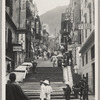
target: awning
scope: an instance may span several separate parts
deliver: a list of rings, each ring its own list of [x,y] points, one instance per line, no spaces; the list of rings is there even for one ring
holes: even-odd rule
[[[79,52],[80,53],[82,53],[86,51],[87,49],[87,47],[88,49],[90,45],[94,43],[94,29],[93,31],[87,39],[86,41],[82,46]]]
[[[6,56],[6,59],[9,61],[13,60],[10,58],[11,57]]]

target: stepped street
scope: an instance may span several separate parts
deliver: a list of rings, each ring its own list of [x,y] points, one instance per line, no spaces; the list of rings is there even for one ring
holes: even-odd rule
[[[52,100],[64,100],[64,95],[63,88],[66,86],[64,82],[64,77],[65,77],[69,74],[67,73],[67,74],[66,73],[66,71],[63,70],[66,70],[61,67],[53,67],[52,63],[49,58],[49,60],[44,60],[43,58],[39,58],[37,62],[38,62],[36,70],[36,75],[35,73],[31,73],[27,75],[23,83],[20,83],[21,88],[23,89],[27,96],[30,96],[28,97],[32,100],[39,100],[40,86],[40,80],[42,80],[49,79],[50,81],[50,83],[53,89],[53,92],[51,96]],[[71,97],[74,100],[76,100],[72,94]],[[70,73],[71,73],[71,70],[68,70],[69,72]],[[70,74],[69,77],[68,79],[70,80]],[[64,75],[65,73],[67,75],[65,75]]]
[[[5,38],[3,42],[5,45],[1,53],[4,53],[1,58],[3,59],[3,68],[5,72],[6,80],[6,100],[19,100],[20,96],[17,96],[16,89],[14,93],[10,88],[9,90],[9,85],[13,86],[13,83],[18,83],[19,85],[25,93],[24,97],[28,97],[32,100],[40,100],[39,97],[45,99],[45,98],[49,100],[50,95],[48,96],[52,89],[53,91],[51,95],[51,100],[65,100],[67,97],[67,100],[95,100],[96,88],[95,77],[97,73],[95,72],[98,64],[96,63],[95,56],[95,36],[96,33],[95,28],[95,0],[38,0],[6,0],[5,5],[5,23],[3,32],[2,32]],[[3,90],[3,86],[2,88],[1,90]]]
[[[71,69],[71,68],[69,65],[67,68],[59,67],[55,66],[57,67],[53,67],[52,63],[50,59],[44,60],[43,58],[39,58],[37,61],[37,64],[36,73],[30,72],[32,73],[28,73],[22,83],[21,81],[19,84],[27,96],[32,100],[39,100],[40,90],[40,81],[43,80],[47,79],[50,80],[51,87],[53,88],[53,93],[51,95],[51,99],[54,100],[65,100],[64,97],[64,95],[63,88],[66,87],[67,82],[69,83],[72,88],[73,82],[72,74]],[[71,92],[70,100],[81,100],[79,99],[75,99],[73,94]],[[94,98],[92,95],[88,97],[91,98],[88,100],[94,100]],[[21,79],[20,76],[20,75],[16,76],[20,78],[17,79]],[[8,79],[8,76],[7,77]]]

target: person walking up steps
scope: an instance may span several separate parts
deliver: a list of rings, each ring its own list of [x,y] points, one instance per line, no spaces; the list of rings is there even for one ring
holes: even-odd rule
[[[45,89],[45,98],[46,96],[45,100],[51,100],[51,94],[53,91],[51,86],[50,85],[49,81],[47,80],[44,81]]]
[[[66,84],[66,88],[63,88],[64,93],[65,97],[65,100],[70,100],[71,89],[69,85],[70,84]]]
[[[57,60],[56,56],[52,56],[51,60],[53,65],[54,68],[56,66],[56,62]]]
[[[44,100],[45,98],[45,86],[43,80],[41,80],[40,83],[40,100]]]
[[[51,100],[51,94],[53,91],[52,90],[52,86],[51,88],[50,84],[48,80],[47,80],[43,81],[43,83],[45,85],[41,85],[41,92],[40,97],[41,99],[39,100]]]

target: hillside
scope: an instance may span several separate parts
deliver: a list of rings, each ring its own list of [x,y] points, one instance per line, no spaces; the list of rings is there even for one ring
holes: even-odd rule
[[[49,25],[49,31],[50,33],[48,34],[54,34],[56,30],[56,33],[58,33],[60,29],[61,25],[61,14],[64,13],[67,6],[60,6],[58,7],[57,7],[45,13],[40,16],[41,23],[45,23]]]

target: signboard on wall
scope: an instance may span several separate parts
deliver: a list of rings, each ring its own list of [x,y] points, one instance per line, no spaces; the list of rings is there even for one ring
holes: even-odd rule
[[[22,51],[22,47],[19,43],[18,45],[13,45],[13,51],[19,52],[17,51]]]
[[[91,24],[87,23],[81,23],[78,25],[78,29],[91,29]]]

